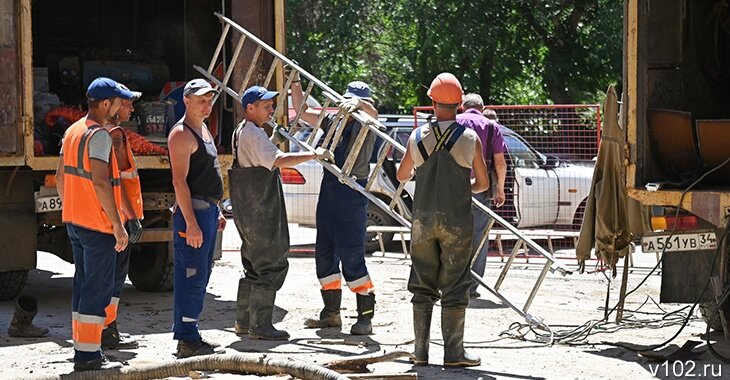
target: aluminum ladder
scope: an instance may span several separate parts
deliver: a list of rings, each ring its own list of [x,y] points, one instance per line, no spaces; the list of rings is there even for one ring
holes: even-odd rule
[[[298,109],[290,128],[279,129],[285,137],[304,151],[313,152],[315,148],[314,140],[330,105],[339,105],[345,98],[322,81],[233,21],[219,13],[215,13],[222,25],[222,31],[217,45],[207,69],[196,65],[195,69],[230,96],[240,102],[242,95],[246,88],[253,85],[269,86],[277,69],[283,69],[284,64],[291,68],[290,74],[285,78],[280,94],[287,94],[296,73],[300,75],[302,81],[306,80],[308,84],[304,93],[304,102],[309,97],[316,86],[325,98],[324,103],[317,122],[306,141],[302,141],[294,137],[299,125],[298,120],[303,108]],[[369,192],[391,148],[405,154],[406,148],[385,132],[386,128],[379,122],[360,110],[350,113],[339,108],[331,127],[324,137],[321,146],[333,151],[340,141],[346,121],[351,117],[363,125],[342,168],[325,161],[320,161],[323,167],[335,175],[339,181],[364,195],[368,200],[386,212],[397,222],[407,228],[411,228],[410,212],[406,211],[401,199],[406,182],[399,184],[389,204]],[[527,313],[547,273],[556,272],[565,276],[572,273],[555,260],[554,256],[487,207],[476,200],[471,199],[476,207],[491,216],[492,220],[484,234],[476,251],[477,253],[488,239],[489,232],[495,222],[499,224],[516,236],[517,241],[506,264],[503,268],[494,287],[487,285],[481,277],[472,271],[472,276],[476,281],[531,324],[540,324],[543,319]],[[515,258],[522,247],[533,250],[547,260],[523,306],[519,307],[505,297],[499,290]],[[368,133],[373,133],[382,139],[383,145],[365,186],[358,184],[350,174]],[[255,45],[256,49],[248,64],[242,83],[233,89],[231,82],[231,76],[236,62],[247,58],[239,56],[246,41]],[[229,62],[223,62],[227,68],[222,78],[216,77],[214,71],[230,33],[231,42],[237,43]],[[263,54],[269,54],[272,62],[262,82],[251,80]],[[276,104],[274,117],[278,118],[288,110],[287,96],[279,96]]]

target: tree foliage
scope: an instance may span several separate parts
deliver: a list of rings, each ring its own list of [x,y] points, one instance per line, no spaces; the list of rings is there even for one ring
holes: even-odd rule
[[[479,92],[488,104],[567,103],[594,102],[609,83],[617,83],[621,78],[622,3],[614,0],[471,0],[287,0],[287,42],[289,54],[306,69],[341,91],[350,80],[360,79],[371,84],[383,110],[407,109],[415,105],[429,104],[426,89],[435,75],[444,71],[452,72],[461,80],[466,92]]]

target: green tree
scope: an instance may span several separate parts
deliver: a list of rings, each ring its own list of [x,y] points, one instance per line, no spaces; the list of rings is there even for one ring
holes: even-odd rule
[[[365,0],[288,0],[286,6],[287,34],[287,46],[289,57],[294,59],[306,70],[325,81],[336,91],[342,91],[349,81],[359,79],[368,81],[370,73],[369,63],[365,58],[368,48],[367,42],[372,31],[370,19],[373,15],[374,8],[368,6],[369,2]]]
[[[600,0],[596,1],[580,0],[573,1],[555,0],[517,0],[516,4],[519,12],[536,37],[540,39],[547,51],[544,60],[543,85],[554,103],[571,103],[585,101],[594,101],[597,92],[604,90],[609,83],[617,83],[621,76],[622,27],[623,3],[613,0]]]
[[[380,102],[380,109],[387,111],[406,111],[415,105],[429,104],[426,89],[434,76],[443,71],[452,72],[460,78],[466,91],[479,93],[491,104],[567,103],[594,102],[607,84],[618,82],[621,74],[621,52],[622,4],[613,0],[586,1],[532,0],[288,0],[287,6],[288,45],[290,56],[299,61],[303,67],[329,83],[337,90],[341,90],[349,80],[360,79],[371,84]]]

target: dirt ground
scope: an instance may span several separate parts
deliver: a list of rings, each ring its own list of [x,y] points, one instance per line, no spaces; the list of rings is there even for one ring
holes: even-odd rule
[[[416,373],[420,379],[588,379],[601,378],[636,379],[658,377],[730,378],[730,369],[706,352],[692,362],[651,362],[632,351],[609,344],[622,342],[637,345],[650,345],[665,341],[680,328],[676,315],[663,318],[664,311],[677,310],[687,305],[654,304],[659,298],[660,275],[655,274],[627,300],[626,323],[602,325],[578,345],[556,344],[552,346],[500,336],[514,322],[523,322],[520,317],[483,289],[481,298],[472,302],[467,312],[466,335],[467,347],[482,357],[482,366],[466,369],[445,369],[441,366],[443,353],[438,305],[434,313],[430,367],[414,367],[405,360],[371,365],[370,370],[379,374]],[[365,354],[380,354],[398,350],[412,350],[412,326],[410,296],[406,288],[410,262],[397,253],[368,257],[368,265],[377,288],[374,335],[359,338],[347,334],[356,314],[354,294],[347,292],[343,298],[343,329],[303,329],[303,320],[317,314],[322,306],[312,255],[297,255],[291,258],[289,275],[276,301],[275,319],[279,328],[285,329],[293,336],[286,342],[254,341],[236,336],[232,330],[235,311],[235,299],[241,267],[237,250],[239,242],[232,221],[224,234],[224,255],[216,264],[207,290],[206,303],[200,322],[201,333],[206,339],[220,343],[229,353],[252,352],[322,364],[330,360]],[[40,311],[34,323],[51,328],[50,336],[39,339],[9,338],[6,333],[13,309],[12,302],[0,302],[0,378],[15,378],[68,373],[72,370],[70,312],[73,266],[52,255],[39,252],[37,269],[31,272],[24,293],[38,298]],[[172,293],[141,293],[128,283],[121,298],[119,328],[140,339],[141,347],[135,350],[107,351],[109,357],[131,366],[174,360],[175,343],[170,332],[172,316]],[[557,331],[602,318],[608,280],[602,272],[564,276],[549,274],[530,310]],[[541,270],[540,260],[518,258],[503,287],[504,294],[522,304]],[[689,340],[703,341],[695,351],[705,351],[704,336],[705,324],[695,316],[667,350],[675,349]],[[641,281],[656,262],[654,255],[636,254],[629,278],[629,290]],[[503,265],[498,257],[489,256],[486,282],[493,284]],[[730,355],[729,345],[720,334],[713,333],[710,338],[720,340],[717,346],[721,353]],[[616,278],[610,282],[611,305],[615,304],[621,282]],[[311,231],[303,230],[293,234],[296,244],[313,239]],[[563,263],[575,270],[569,251]],[[228,378],[232,375],[212,374],[213,378]]]

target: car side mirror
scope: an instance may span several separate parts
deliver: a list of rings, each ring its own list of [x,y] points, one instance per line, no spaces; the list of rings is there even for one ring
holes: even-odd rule
[[[543,167],[549,169],[555,168],[559,166],[560,165],[560,161],[558,157],[554,156],[546,156],[546,159],[544,164]]]

